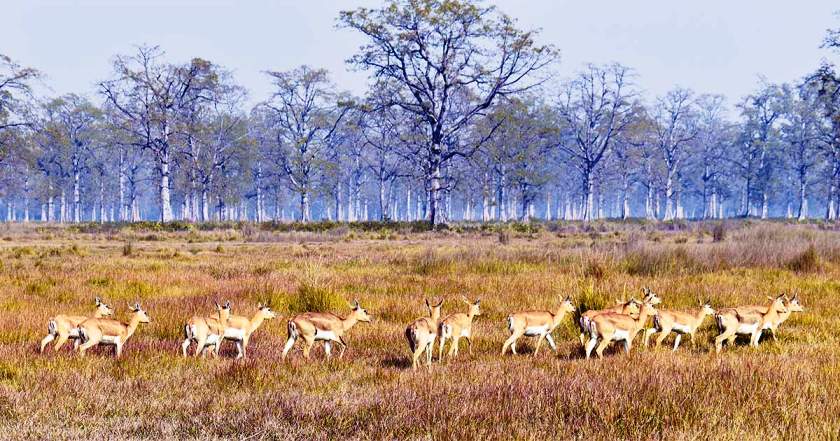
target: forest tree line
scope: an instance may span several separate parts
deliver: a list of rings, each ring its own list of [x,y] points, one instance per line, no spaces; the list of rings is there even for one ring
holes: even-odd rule
[[[619,63],[583,66],[572,78],[558,79],[552,72],[559,60],[557,48],[540,43],[537,31],[519,29],[513,18],[480,1],[387,0],[381,8],[342,11],[338,26],[361,33],[366,41],[348,60],[349,66],[369,73],[369,91],[362,97],[340,90],[325,69],[303,66],[287,71],[268,71],[274,93],[248,109],[249,94],[226,68],[201,57],[170,64],[159,46],[142,46],[113,58],[111,75],[99,82],[95,95],[34,96],[33,88],[43,74],[0,54],[0,218],[13,222],[126,222],[150,219],[193,221],[429,220],[433,225],[452,221],[579,220],[639,217],[664,220],[734,217],[738,216],[837,219],[840,208],[840,75],[831,63],[815,66],[811,75],[782,85],[758,80],[754,92],[737,100],[678,87],[652,99],[641,93],[634,70]],[[840,31],[829,31],[823,44],[828,53],[840,51]]]

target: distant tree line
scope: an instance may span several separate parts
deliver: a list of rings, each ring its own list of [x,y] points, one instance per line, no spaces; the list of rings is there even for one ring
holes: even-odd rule
[[[0,55],[0,216],[7,221],[116,222],[156,219],[164,221],[271,220],[429,220],[433,225],[450,221],[573,220],[640,217],[665,220],[685,218],[770,217],[837,219],[840,206],[840,77],[834,65],[826,63],[805,78],[790,84],[758,83],[754,92],[736,102],[678,87],[649,101],[640,93],[633,70],[620,64],[588,65],[563,82],[550,75],[558,56],[554,47],[538,43],[538,32],[520,30],[513,19],[480,1],[387,0],[381,8],[342,11],[338,25],[365,35],[365,42],[347,63],[370,74],[370,91],[363,97],[340,91],[323,69],[304,66],[285,72],[267,72],[274,85],[272,95],[247,110],[247,93],[224,67],[198,57],[180,64],[165,63],[160,47],[141,46],[131,53],[114,57],[112,75],[99,83],[95,96],[36,97],[31,90],[42,74]],[[829,31],[823,47],[840,52],[840,31]]]

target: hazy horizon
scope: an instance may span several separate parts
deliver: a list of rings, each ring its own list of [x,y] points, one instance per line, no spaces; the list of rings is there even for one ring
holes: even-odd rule
[[[35,0],[6,5],[7,26],[0,28],[0,37],[5,42],[0,51],[23,65],[35,67],[47,75],[38,91],[46,95],[70,93],[94,94],[95,84],[111,75],[111,61],[117,53],[131,53],[137,44],[161,45],[171,62],[184,62],[193,57],[203,57],[232,70],[238,83],[249,89],[251,105],[270,95],[270,82],[263,70],[288,70],[302,64],[327,68],[338,87],[360,95],[365,92],[366,73],[349,71],[344,60],[353,54],[363,39],[352,31],[334,28],[339,10],[381,4],[374,0],[336,2],[317,0],[304,3],[291,1],[257,1],[242,5],[224,1],[128,1],[117,4],[101,0],[67,1]],[[503,0],[491,2],[518,20],[521,28],[541,28],[540,41],[552,44],[561,50],[561,62],[556,68],[558,78],[567,77],[586,63],[620,62],[636,70],[638,84],[650,98],[679,85],[699,92],[725,94],[730,105],[756,87],[760,75],[772,82],[794,81],[816,68],[822,59],[834,60],[837,56],[819,47],[826,28],[837,26],[836,3],[823,0],[809,2],[809,8],[802,8],[793,2],[767,2],[759,5],[733,4],[718,0],[688,5],[658,0],[641,5],[615,1],[601,2],[597,5],[545,0],[526,2]]]

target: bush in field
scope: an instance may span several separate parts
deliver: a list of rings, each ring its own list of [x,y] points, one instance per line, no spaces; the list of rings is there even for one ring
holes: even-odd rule
[[[133,243],[134,242],[128,241],[124,243],[122,250],[122,255],[128,257],[133,256],[134,252]]]
[[[813,272],[819,269],[820,265],[820,259],[815,247],[812,243],[806,250],[789,261],[787,267],[791,270],[797,272]]]
[[[624,259],[623,263],[627,273],[631,275],[654,276],[669,273],[688,273],[696,271],[699,265],[686,251],[683,247],[669,250],[652,251],[645,249],[641,249],[634,251],[628,253]]]
[[[726,238],[726,228],[723,222],[720,222],[715,225],[712,231],[713,241],[716,242],[723,242]]]
[[[289,299],[287,307],[290,312],[294,313],[311,312],[323,312],[340,311],[347,308],[348,303],[340,294],[329,288],[320,287],[308,284],[303,284],[298,289],[296,293]]]

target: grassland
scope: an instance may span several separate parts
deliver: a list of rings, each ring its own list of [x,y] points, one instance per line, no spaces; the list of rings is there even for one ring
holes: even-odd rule
[[[837,225],[788,225],[740,221],[714,233],[714,224],[637,224],[557,225],[539,228],[481,229],[417,232],[407,228],[354,230],[342,226],[325,231],[265,231],[249,226],[210,230],[159,231],[128,228],[0,227],[0,431],[2,439],[585,439],[708,439],[723,440],[836,439],[840,436],[840,233]],[[765,339],[757,350],[742,344],[719,355],[711,354],[712,320],[704,324],[695,347],[685,343],[675,355],[667,349],[636,350],[628,357],[613,348],[603,360],[583,360],[572,317],[555,333],[560,353],[500,357],[506,315],[514,310],[555,307],[561,295],[571,295],[582,310],[606,305],[621,297],[638,296],[645,285],[662,295],[664,308],[691,308],[707,297],[717,306],[754,304],[777,292],[799,291],[807,311],[793,316],[780,330],[778,343]],[[89,313],[96,295],[117,306],[117,318],[127,319],[127,301],[139,300],[152,318],[127,344],[121,360],[112,359],[110,348],[99,348],[83,359],[70,351],[36,353],[49,317],[57,313]],[[423,297],[445,297],[444,314],[465,310],[458,296],[482,297],[483,314],[474,325],[474,356],[463,350],[457,360],[412,373],[402,329],[422,313]],[[183,358],[179,354],[183,322],[194,314],[210,314],[214,300],[232,300],[235,314],[252,315],[258,302],[268,302],[281,315],[255,332],[246,361],[233,361],[233,345],[225,345],[220,360]],[[346,358],[325,362],[320,348],[308,363],[297,350],[286,363],[279,361],[287,318],[297,312],[314,309],[346,313],[351,299],[358,298],[375,318],[350,330]]]

